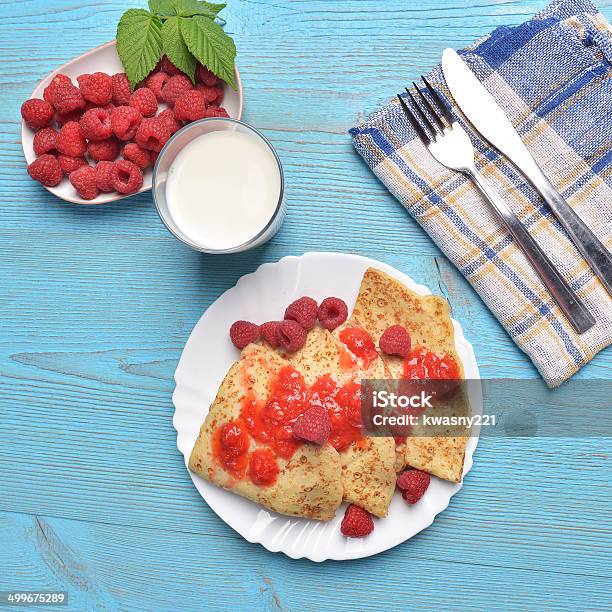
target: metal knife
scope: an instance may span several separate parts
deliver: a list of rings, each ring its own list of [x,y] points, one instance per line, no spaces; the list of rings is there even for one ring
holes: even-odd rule
[[[442,68],[446,82],[454,99],[461,110],[481,136],[507,157],[529,181],[542,197],[563,227],[578,250],[589,264],[608,292],[612,297],[612,255],[574,211],[546,177],[522,141],[506,114],[460,56],[452,49],[444,49],[442,60]]]

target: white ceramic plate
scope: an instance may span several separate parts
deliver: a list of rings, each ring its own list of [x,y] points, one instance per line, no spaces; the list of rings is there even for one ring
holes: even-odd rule
[[[92,73],[98,71],[105,72],[111,75],[124,70],[116,50],[115,40],[90,50],[59,67],[44,78],[33,91],[30,98],[43,98],[43,92],[56,74],[61,73],[70,77],[76,85],[76,77],[82,74]],[[117,193],[104,193],[92,200],[85,200],[80,198],[66,177],[55,187],[44,187],[49,191],[61,199],[78,204],[94,205],[115,201],[129,196],[122,195]],[[225,86],[223,106],[227,111],[231,118],[240,119],[242,115],[243,105],[243,91],[239,73],[236,67],[237,90],[233,90],[229,85]],[[26,123],[22,120],[22,144],[25,158],[28,164],[32,163],[36,157],[33,148],[33,140],[35,131],[29,128]],[[148,168],[144,174],[143,186],[138,193],[150,190],[152,185],[152,169]],[[166,105],[160,103],[160,109],[164,109]]]
[[[262,265],[253,273],[242,277],[235,286],[219,297],[206,311],[195,327],[185,347],[175,374],[176,386],[173,396],[175,411],[173,423],[177,433],[177,446],[185,458],[186,463],[208,409],[228,368],[240,355],[229,339],[228,330],[232,322],[239,319],[251,320],[258,323],[282,318],[286,305],[306,293],[319,301],[331,295],[344,299],[351,308],[355,301],[363,274],[368,267],[375,267],[391,275],[419,294],[426,295],[431,293],[426,287],[415,283],[410,277],[383,263],[362,256],[334,253],[308,253],[300,257],[286,257],[275,263]],[[250,542],[256,542],[273,552],[282,552],[293,558],[305,557],[314,561],[354,559],[373,555],[393,547],[410,538],[431,524],[437,514],[446,508],[451,498],[462,486],[433,477],[425,496],[414,506],[407,505],[396,491],[386,519],[375,519],[374,533],[363,539],[346,538],[341,535],[339,526],[344,513],[344,503],[332,521],[325,523],[318,521],[284,516],[269,511],[257,504],[216,486],[189,472],[196,487],[209,506],[229,525]],[[464,366],[466,379],[479,379],[479,372],[471,344],[465,339],[460,324],[453,320],[457,349]],[[464,475],[470,470],[478,437],[469,439],[465,456]],[[474,412],[481,412],[483,399],[474,392],[470,397]]]

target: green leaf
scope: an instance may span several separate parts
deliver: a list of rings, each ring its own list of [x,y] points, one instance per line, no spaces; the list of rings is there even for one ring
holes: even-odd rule
[[[230,84],[235,90],[236,84],[234,69],[234,62],[236,54],[236,48],[234,42],[230,36],[226,34],[220,26],[206,17],[196,16],[189,19],[180,20],[180,31],[187,46],[196,59],[223,80]]]
[[[130,9],[123,14],[117,28],[117,50],[131,85],[133,89],[153,70],[160,58],[162,53],[161,21],[158,17],[143,9]]]
[[[173,4],[173,0],[149,0],[149,8],[151,12],[159,15],[166,16],[170,16],[177,15]]]
[[[198,15],[208,17],[213,20],[221,10],[225,8],[226,4],[215,4],[199,0],[172,0],[175,9],[177,14],[183,17],[189,17]]]
[[[180,30],[180,23],[185,20],[180,17],[171,17],[164,22],[162,28],[162,38],[163,50],[173,64],[188,75],[195,84],[195,80],[196,60],[189,50],[182,37]]]

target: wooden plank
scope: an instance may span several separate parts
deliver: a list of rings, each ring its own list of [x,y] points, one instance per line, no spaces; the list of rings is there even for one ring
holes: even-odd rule
[[[1,2],[0,61],[0,255],[0,316],[0,492],[0,588],[69,589],[72,609],[365,609],[388,608],[494,610],[559,609],[605,609],[611,600],[608,441],[604,439],[482,439],[464,488],[430,528],[406,544],[377,557],[348,564],[297,562],[245,542],[208,509],[193,487],[175,445],[171,419],[172,374],[187,336],[204,309],[222,292],[261,263],[310,250],[342,250],[367,255],[394,265],[436,292],[449,295],[454,312],[474,346],[483,376],[536,377],[535,371],[464,280],[352,151],[347,129],[437,62],[444,47],[465,45],[496,26],[520,22],[545,6],[545,1],[424,0],[417,7],[402,0],[296,0],[231,2],[226,10],[227,28],[236,38],[246,97],[246,120],[263,129],[279,151],[287,175],[289,215],[273,242],[245,255],[206,257],[191,251],[171,238],[159,221],[147,193],[108,207],[77,207],[64,204],[27,179],[19,138],[19,106],[42,76],[75,55],[112,38],[125,1],[30,0],[22,3]],[[583,379],[610,378],[612,355],[607,350],[579,373]],[[612,18],[612,1],[605,0],[597,4]]]
[[[9,513],[0,513],[1,528],[11,536],[10,569],[20,572],[20,587],[68,589],[73,609],[175,610],[179,609],[300,610],[334,609],[341,610],[420,609],[429,610],[452,609],[520,610],[541,609],[569,610],[604,609],[609,602],[604,575],[594,575],[589,569],[576,565],[573,572],[557,572],[543,559],[539,567],[530,569],[476,556],[459,564],[431,553],[427,533],[415,538],[409,547],[400,547],[376,557],[343,564],[331,562],[319,565],[272,554],[239,538],[135,528]],[[488,542],[490,549],[500,545],[495,539]]]

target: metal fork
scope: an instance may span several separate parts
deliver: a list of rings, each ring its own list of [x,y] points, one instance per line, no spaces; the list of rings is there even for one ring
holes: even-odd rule
[[[462,173],[472,179],[510,232],[515,242],[519,245],[555,301],[578,333],[583,334],[597,322],[576,294],[556,269],[546,255],[498,193],[478,170],[475,165],[473,146],[465,130],[453,117],[447,106],[436,91],[425,78],[421,76],[427,92],[426,96],[413,81],[416,97],[406,88],[407,93],[416,112],[413,112],[404,99],[398,94],[400,104],[418,136],[436,160],[448,168]]]

